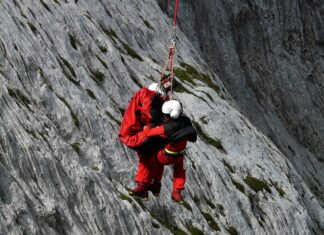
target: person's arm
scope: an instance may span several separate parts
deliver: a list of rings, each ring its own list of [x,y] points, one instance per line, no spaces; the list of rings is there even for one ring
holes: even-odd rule
[[[128,146],[128,147],[135,148],[140,146],[151,137],[158,137],[165,138],[164,130],[164,126],[163,125],[152,128],[148,127],[149,126],[144,127],[143,131],[139,132],[132,136],[129,136],[125,138],[121,137],[120,140]]]

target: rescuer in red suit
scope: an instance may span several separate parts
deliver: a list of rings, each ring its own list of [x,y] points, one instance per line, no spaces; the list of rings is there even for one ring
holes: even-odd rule
[[[156,138],[158,136],[163,136],[164,132],[163,128],[157,126],[162,122],[162,109],[163,102],[169,99],[167,94],[175,84],[175,81],[168,74],[161,79],[160,83],[153,83],[147,89],[146,87],[139,90],[133,95],[124,114],[119,133],[119,137],[120,141],[137,152],[139,158],[138,173],[135,178],[136,183],[141,181],[141,172],[146,172],[147,170],[148,159],[159,150],[159,145]]]
[[[161,134],[157,137],[157,141],[151,143],[158,149],[157,153],[153,153],[146,161],[145,168],[139,165],[135,180],[137,184],[135,188],[130,193],[131,195],[143,198],[148,200],[148,191],[151,191],[155,196],[159,196],[161,188],[161,181],[164,169],[164,165],[173,165],[173,189],[171,197],[173,201],[183,203],[183,198],[180,192],[184,189],[186,177],[186,172],[184,168],[184,154],[187,143],[187,141],[195,142],[197,138],[197,134],[195,128],[193,127],[190,119],[184,115],[181,115],[182,111],[182,107],[179,101],[175,100],[165,101],[162,107],[163,119],[163,124],[155,128]]]

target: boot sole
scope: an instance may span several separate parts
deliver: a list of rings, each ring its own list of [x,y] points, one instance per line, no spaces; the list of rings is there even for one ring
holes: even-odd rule
[[[160,193],[155,193],[151,192],[155,197],[159,197],[160,195]]]
[[[173,199],[172,200],[172,201],[177,203],[180,204],[184,204],[184,200],[177,201]]]
[[[147,196],[143,196],[145,197],[141,196],[135,194],[131,191],[130,190],[129,195],[135,198],[136,198],[142,199],[146,201],[150,198]]]

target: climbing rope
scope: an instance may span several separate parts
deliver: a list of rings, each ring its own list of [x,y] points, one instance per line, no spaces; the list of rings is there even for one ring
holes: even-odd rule
[[[162,79],[165,74],[166,70],[168,69],[171,78],[171,82],[170,99],[172,99],[173,89],[174,70],[173,68],[174,62],[173,64],[174,59],[176,42],[176,26],[177,22],[178,4],[179,0],[175,0],[175,3],[173,15],[173,28],[170,43],[168,51],[168,55],[163,67],[162,71],[160,75],[160,80]]]

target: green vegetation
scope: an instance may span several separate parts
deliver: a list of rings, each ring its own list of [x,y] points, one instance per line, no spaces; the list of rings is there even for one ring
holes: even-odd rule
[[[220,88],[218,85],[214,84],[211,78],[207,75],[203,73],[198,72],[194,67],[190,65],[183,62],[181,62],[180,65],[183,68],[179,68],[175,67],[174,70],[175,76],[177,77],[181,80],[186,81],[190,83],[197,84],[194,80],[195,79],[199,80],[203,82],[213,89],[218,93],[220,92]]]
[[[213,209],[216,209],[216,207],[214,203],[210,200],[206,198],[205,199],[205,200],[208,206]]]
[[[186,209],[191,211],[192,213],[192,209],[190,205],[190,204],[185,201],[184,202],[182,205],[186,208]]]
[[[65,99],[64,97],[60,96],[57,94],[56,94],[59,99],[65,104],[70,111],[72,119],[76,127],[77,126],[79,129],[80,124],[76,114],[73,111],[71,107]]]
[[[142,199],[135,197],[132,198],[139,204],[142,209],[142,210],[146,210],[146,208],[142,201]]]
[[[187,93],[193,95],[197,97],[195,94],[187,89],[179,82],[175,88],[175,91],[181,93]]]
[[[90,167],[92,168],[91,169],[95,171],[99,171],[100,170],[98,166],[94,165]]]
[[[71,146],[79,155],[80,151],[80,143],[79,142],[75,142],[71,144]]]
[[[31,102],[21,91],[17,89],[7,88],[9,95],[13,98],[18,102],[22,103],[24,105],[30,110],[29,106],[27,106],[31,104]]]
[[[224,160],[223,161],[223,162],[225,166],[231,173],[235,173],[235,171],[231,165]]]
[[[154,218],[156,220],[166,228],[172,233],[175,235],[185,235],[188,234],[179,228],[173,225],[172,225],[168,222],[161,219],[156,216],[153,212],[149,211],[150,214],[152,218]]]
[[[202,212],[203,217],[205,218],[208,223],[210,227],[216,231],[221,231],[221,230],[218,225],[214,220],[210,214],[206,212]]]
[[[191,234],[192,235],[203,235],[204,234],[203,231],[193,226],[190,226],[188,229]]]
[[[213,146],[225,154],[227,154],[227,152],[222,145],[221,141],[217,139],[215,139],[209,136],[205,133],[197,122],[193,121],[193,124],[196,129],[198,133],[198,134],[203,141],[208,144]]]
[[[244,186],[240,183],[232,179],[232,183],[236,186],[237,189],[243,193],[245,193],[245,191]]]
[[[232,235],[238,235],[238,232],[235,227],[233,227],[231,226],[225,229]]]
[[[258,179],[250,176],[247,176],[244,180],[244,182],[248,185],[249,185],[250,188],[256,192],[260,191],[264,189],[268,192],[271,193],[271,191],[268,185],[265,181],[261,180]]]
[[[140,60],[138,61],[143,61],[143,60],[130,46],[124,42],[122,42],[122,44],[128,55],[129,55],[135,59]]]
[[[105,75],[101,72],[98,70],[94,71],[90,70],[91,75],[90,76],[95,82],[99,84],[99,83],[104,81]]]
[[[96,99],[95,95],[94,95],[93,91],[89,90],[91,89],[86,89],[86,90],[88,94],[92,99]]]
[[[286,193],[285,192],[283,189],[277,186],[275,186],[275,188],[281,197],[284,197]]]
[[[105,34],[112,39],[114,43],[116,43],[115,39],[116,39],[120,40],[119,39],[117,36],[117,35],[113,29],[107,29],[102,26],[101,27],[102,29]]]
[[[120,194],[120,198],[123,200],[126,200],[131,203],[133,202],[131,198],[124,194]]]

